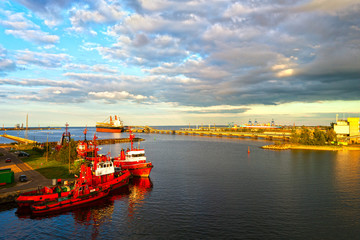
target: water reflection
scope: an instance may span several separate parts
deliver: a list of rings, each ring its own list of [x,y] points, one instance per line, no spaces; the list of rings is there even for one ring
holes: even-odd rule
[[[136,213],[142,206],[144,203],[149,192],[151,192],[153,187],[153,184],[150,178],[134,178],[132,179],[132,183],[133,184],[129,185],[130,193],[129,198],[128,215],[129,217],[133,217]]]
[[[360,208],[360,184],[359,186],[360,178],[360,151],[339,151],[336,158],[336,163],[334,171],[334,186],[337,193],[338,205],[335,211],[336,215],[342,219],[346,219],[353,224],[360,225],[360,219],[354,216],[353,212]]]

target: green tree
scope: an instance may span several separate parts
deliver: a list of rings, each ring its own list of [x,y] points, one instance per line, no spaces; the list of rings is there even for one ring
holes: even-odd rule
[[[300,136],[297,132],[295,128],[293,128],[291,134],[290,142],[293,143],[299,143],[300,139]]]
[[[313,145],[313,142],[311,137],[311,133],[309,129],[303,126],[300,134],[300,138],[299,143],[306,145]]]
[[[332,127],[330,130],[329,128],[326,132],[326,141],[330,143],[330,142],[335,141],[337,141],[336,133]]]
[[[313,144],[316,145],[324,145],[326,141],[325,133],[318,128],[317,127],[314,131],[313,136]]]
[[[63,145],[59,151],[54,150],[51,154],[51,159],[54,160],[64,163],[65,163],[69,162],[69,151],[70,153],[70,161],[72,164],[76,158],[77,160],[77,155],[76,148],[78,143],[72,139],[71,139],[70,143],[67,143]],[[69,149],[70,147],[70,151]]]

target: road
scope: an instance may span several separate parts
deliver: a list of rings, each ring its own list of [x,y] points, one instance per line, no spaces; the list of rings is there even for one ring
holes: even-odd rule
[[[0,153],[4,154],[0,158],[0,169],[7,168],[11,168],[14,172],[14,179],[17,184],[13,187],[0,189],[0,194],[9,192],[20,191],[36,188],[39,186],[48,186],[52,184],[52,180],[46,178],[38,172],[32,169],[29,165],[20,160],[25,157],[19,157],[14,153],[9,151],[9,148],[0,148]],[[29,180],[26,182],[19,182],[19,175],[26,175]],[[9,158],[11,159],[11,163],[5,163],[5,159]]]

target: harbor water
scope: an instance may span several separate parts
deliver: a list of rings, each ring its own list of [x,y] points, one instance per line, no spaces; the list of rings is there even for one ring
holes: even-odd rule
[[[114,193],[110,196],[89,206],[60,214],[39,218],[33,218],[28,215],[19,214],[15,206],[2,207],[0,213],[1,239],[357,239],[360,234],[360,151],[341,151],[337,152],[294,150],[278,151],[264,150],[259,147],[270,143],[262,140],[158,134],[139,134],[135,135],[145,139],[139,146],[145,149],[147,158],[154,166],[149,179],[136,180],[126,188]],[[64,129],[56,131],[46,131],[28,132],[29,139],[58,141]],[[127,148],[128,144],[102,145],[101,153],[117,156],[122,148]],[[106,133],[97,133],[98,138],[127,137],[127,133],[116,134]],[[83,139],[82,128],[69,128],[75,139]],[[92,139],[95,129],[89,128],[88,139]],[[22,136],[20,131],[11,134]]]

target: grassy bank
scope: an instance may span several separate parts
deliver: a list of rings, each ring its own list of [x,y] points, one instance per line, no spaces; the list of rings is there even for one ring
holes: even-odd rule
[[[324,145],[316,146],[318,145],[310,145],[292,144],[277,144],[273,145],[268,145],[261,147],[265,149],[276,150],[283,150],[294,149],[309,150],[313,150],[332,151],[351,150],[356,150],[360,151],[360,147],[359,145],[347,146]]]
[[[43,153],[38,152],[33,150],[26,150],[26,152],[30,154],[30,157],[25,157],[21,158],[21,160],[29,165],[35,170],[42,174],[44,176],[49,179],[60,178],[65,179],[74,178],[74,174],[69,174],[69,168],[68,164],[57,161],[49,161],[51,160],[46,161],[46,157],[43,156]]]

